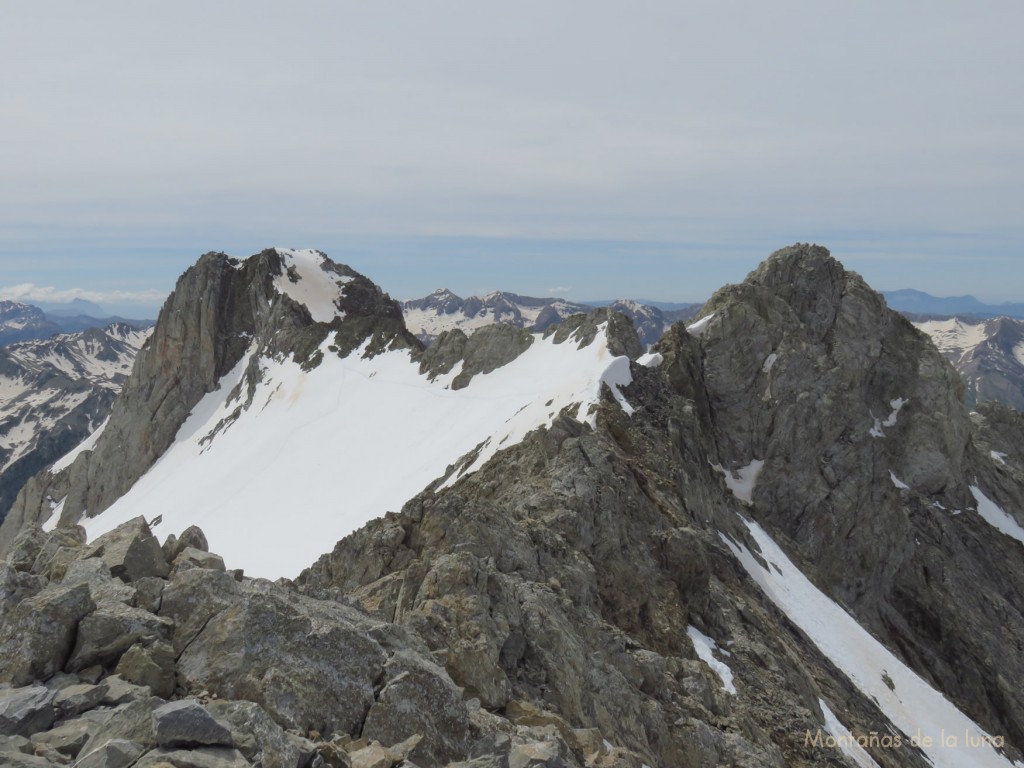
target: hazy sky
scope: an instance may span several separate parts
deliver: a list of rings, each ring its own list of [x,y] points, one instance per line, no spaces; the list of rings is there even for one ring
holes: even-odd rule
[[[864,2],[532,2],[235,2],[7,3],[0,31],[0,295],[82,295],[121,307],[134,293],[152,305],[202,252],[216,249],[243,257],[270,245],[319,248],[370,276],[396,297],[412,297],[446,285],[462,295],[497,288],[538,295],[556,292],[578,299],[625,296],[697,301],[725,282],[736,282],[774,249],[796,241],[818,241],[880,289],[914,287],[941,295],[972,293],[988,301],[1024,300],[1024,2]]]

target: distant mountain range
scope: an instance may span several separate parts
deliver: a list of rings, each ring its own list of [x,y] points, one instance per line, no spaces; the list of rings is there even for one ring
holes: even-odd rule
[[[28,478],[69,451],[94,432],[107,417],[114,399],[131,371],[136,355],[150,333],[119,322],[102,329],[94,329],[19,342],[0,348],[0,519]]]
[[[545,298],[529,297],[507,292],[497,291],[481,296],[460,297],[447,289],[440,289],[425,297],[401,303],[407,328],[422,341],[429,343],[446,331],[458,330],[468,335],[480,328],[495,323],[506,324],[540,333],[574,314],[588,314],[598,305],[624,314],[634,322],[642,343],[648,345],[655,343],[669,326],[676,322],[690,318],[700,309],[701,304],[665,304],[661,307],[652,304],[626,299],[596,302],[578,303],[559,298]]]
[[[155,321],[146,319],[131,319],[106,315],[103,309],[94,303],[77,299],[69,304],[40,306],[7,300],[0,300],[0,347],[17,342],[49,338],[59,333],[72,333],[94,328],[103,328],[115,324],[122,324],[138,330],[151,327]]]
[[[68,317],[87,316],[98,318],[111,315],[104,308],[94,302],[75,297],[71,302],[65,303],[41,302],[30,302],[49,315],[56,317]]]
[[[965,383],[965,403],[972,407],[987,400],[997,400],[1024,412],[1024,321],[1008,317],[988,319],[953,318],[914,322],[917,327],[928,334],[939,349],[960,373]]]
[[[1004,316],[1024,319],[1024,303],[1007,303],[995,305],[983,303],[971,295],[948,297],[936,297],[924,292],[912,289],[881,292],[889,307],[897,311],[919,315],[927,315],[948,317],[956,315],[970,315],[978,317],[993,317]]]

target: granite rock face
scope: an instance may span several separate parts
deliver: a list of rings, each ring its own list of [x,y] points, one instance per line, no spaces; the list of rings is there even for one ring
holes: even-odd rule
[[[899,314],[887,310],[882,299],[855,274],[847,271],[820,246],[795,246],[774,254],[739,286],[726,287],[701,312],[714,315],[699,340],[715,440],[716,462],[730,470],[764,461],[752,498],[755,515],[785,536],[810,564],[820,583],[928,679],[935,680],[969,714],[992,730],[1024,741],[1024,696],[1000,680],[1024,673],[1014,639],[1024,633],[1024,575],[1017,566],[1019,543],[951,513],[977,507],[969,487],[981,482],[983,492],[1009,509],[1022,510],[1019,483],[977,448],[989,426],[973,423],[963,405],[963,383],[930,341]]]

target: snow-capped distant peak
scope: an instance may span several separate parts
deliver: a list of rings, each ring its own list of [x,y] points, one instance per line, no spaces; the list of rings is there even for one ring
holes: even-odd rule
[[[327,267],[327,257],[322,252],[311,249],[295,250],[277,247],[277,252],[282,260],[282,273],[274,279],[275,289],[308,309],[313,320],[320,323],[329,323],[336,317],[345,317],[339,306],[339,299],[344,296],[345,285],[353,280],[351,276],[339,273]]]

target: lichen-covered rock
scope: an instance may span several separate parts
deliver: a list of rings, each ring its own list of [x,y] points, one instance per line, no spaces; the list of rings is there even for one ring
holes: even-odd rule
[[[253,702],[213,700],[206,704],[206,708],[214,718],[227,724],[235,747],[254,765],[277,766],[284,768],[302,768],[313,753],[312,744],[303,744],[298,737],[284,731],[261,706]]]
[[[142,744],[124,739],[112,739],[81,756],[75,764],[75,768],[128,768],[146,751]]]
[[[374,700],[374,685],[383,669],[385,654],[378,644],[352,626],[340,611],[303,601],[289,601],[275,591],[244,593],[210,618],[182,652],[177,665],[179,680],[190,690],[207,690],[224,699],[243,699],[258,703],[281,725],[304,733],[314,729],[323,734],[356,732]]]
[[[71,718],[99,706],[106,696],[109,690],[108,684],[103,683],[96,685],[84,683],[65,687],[58,691],[54,700],[54,705],[62,718]]]
[[[64,586],[73,586],[79,584],[88,584],[93,600],[100,604],[109,602],[131,604],[135,599],[137,590],[131,585],[113,577],[106,563],[98,558],[91,557],[83,560],[76,560],[69,563],[61,581]]]
[[[88,585],[81,584],[71,587],[58,587],[45,590],[34,596],[23,600],[10,611],[0,629],[0,682],[7,682],[17,686],[37,681],[44,681],[63,668],[71,653],[80,621],[95,609]]]
[[[157,708],[152,715],[158,748],[234,747],[230,727],[230,725],[213,717],[198,701],[191,699],[184,699],[165,704]]]
[[[226,571],[224,560],[218,555],[214,554],[188,546],[186,546],[177,554],[172,564],[176,566],[183,562],[188,562],[199,568],[203,568],[221,571]]]
[[[135,685],[148,687],[154,695],[164,698],[170,698],[175,691],[175,657],[173,649],[167,642],[158,640],[148,645],[140,643],[131,646],[121,657],[117,665],[115,672],[125,680]]]
[[[69,758],[75,758],[89,738],[92,726],[88,721],[80,720],[69,720],[47,731],[39,732],[33,735],[31,740],[34,745],[46,745],[60,754]]]
[[[83,747],[80,754],[84,757],[114,740],[125,741],[137,744],[146,749],[156,748],[156,738],[153,723],[153,712],[167,702],[159,698],[150,697],[129,702],[114,709],[104,721],[96,725],[89,739]]]
[[[513,747],[509,756],[508,763],[508,768],[567,768],[574,763],[567,760],[567,751],[563,742],[553,739],[548,741],[533,742]]]
[[[6,557],[6,563],[16,571],[27,572],[31,570],[46,540],[46,535],[37,524],[30,524],[23,527],[15,536]]]
[[[113,576],[128,583],[144,577],[166,577],[170,570],[159,542],[152,534],[144,518],[139,516],[100,536],[83,553],[83,557],[100,557],[107,566]]]
[[[45,576],[49,579],[58,581],[62,579],[68,567],[77,558],[86,539],[85,530],[80,526],[59,527],[48,533],[44,542],[32,566],[32,572]]]
[[[118,707],[132,702],[149,699],[154,694],[148,686],[134,684],[125,680],[118,674],[107,676],[100,684],[105,687],[106,691],[103,696],[101,702],[104,706],[111,706]]]
[[[22,601],[37,594],[45,584],[45,580],[33,574],[18,570],[7,563],[0,563],[0,625],[8,614]]]
[[[161,596],[159,615],[170,619],[175,625],[172,644],[176,654],[180,654],[214,615],[236,603],[241,591],[239,583],[229,574],[208,569],[190,569],[176,572]]]
[[[415,762],[430,764],[441,764],[466,753],[474,734],[461,693],[442,669],[425,660],[404,652],[398,652],[389,659],[384,669],[388,681],[378,695],[366,718],[362,732],[364,738],[377,740],[384,744],[395,744],[418,735],[423,737],[408,757]]]
[[[203,531],[197,526],[192,525],[185,529],[178,538],[176,543],[174,557],[178,555],[186,548],[192,548],[204,552],[209,552],[209,547],[207,539]],[[174,560],[172,556],[169,560]]]
[[[80,622],[73,652],[66,667],[73,672],[96,664],[107,666],[116,664],[121,655],[135,644],[151,645],[157,641],[170,639],[174,623],[169,619],[155,615],[143,610],[119,603],[104,603]]]
[[[53,724],[55,717],[53,706],[55,692],[39,685],[5,690],[0,688],[0,735],[7,736],[18,735],[28,737],[47,729]]]
[[[188,750],[174,749],[158,749],[146,754],[134,764],[135,768],[204,768],[250,768],[250,764],[238,750],[222,747],[208,747]]]
[[[4,768],[52,768],[56,764],[44,757],[33,754],[26,754],[7,752],[2,752],[0,757],[3,761]]]

